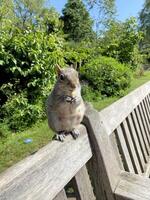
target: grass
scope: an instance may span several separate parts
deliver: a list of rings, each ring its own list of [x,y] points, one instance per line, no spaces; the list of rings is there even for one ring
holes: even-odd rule
[[[37,124],[31,128],[30,128],[26,131],[19,133],[15,133],[9,134],[9,136],[5,138],[0,138],[0,172],[4,171],[4,170],[12,165],[25,157],[34,153],[40,148],[45,145],[50,141],[51,141],[53,134],[53,133],[48,127],[47,122],[46,120],[42,122]],[[25,145],[24,140],[27,139],[30,138],[32,139],[32,142],[28,144],[26,144]]]
[[[31,128],[27,130],[20,133],[10,133],[5,137],[1,137],[0,135],[0,172],[4,171],[7,168],[11,166],[15,163],[27,156],[34,153],[34,152],[38,151],[38,149],[47,144],[52,139],[53,133],[48,127],[47,122],[47,120],[44,121],[36,124]],[[125,94],[127,94],[141,85],[150,80],[150,72],[145,72],[145,74],[139,78],[135,78],[132,80],[130,88],[128,88]],[[119,99],[119,97],[108,97],[110,98],[105,98],[100,100],[97,102],[92,102],[92,103],[96,109],[100,110],[106,107],[111,104],[115,101]],[[25,138],[26,140],[27,138],[31,138],[32,139],[32,143],[26,144],[24,142]]]

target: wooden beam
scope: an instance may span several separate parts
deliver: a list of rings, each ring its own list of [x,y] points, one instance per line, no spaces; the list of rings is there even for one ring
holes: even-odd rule
[[[90,181],[86,166],[83,166],[80,170],[75,176],[75,179],[78,190],[80,197],[81,200],[95,200],[95,197],[93,193],[93,188],[91,184],[91,181]]]
[[[101,119],[105,126],[107,134],[109,135],[121,124],[124,120],[137,106],[149,93],[150,89],[150,81],[135,90],[124,97],[120,99],[116,102],[104,109],[100,112]]]
[[[101,120],[99,113],[95,110],[89,105],[87,108],[85,117],[83,122],[86,126],[90,141],[93,154],[93,156],[89,163],[88,168],[88,170],[92,180],[92,184],[94,187],[94,192],[97,200],[104,200],[108,199],[110,200],[114,200],[114,196],[113,193],[119,180],[118,179],[121,170],[119,164],[116,159],[109,136],[108,136],[104,125],[102,121]]]
[[[74,140],[71,136],[67,136],[65,142],[62,143],[57,141],[53,141],[46,146],[41,149],[35,154],[30,156],[9,169],[5,172],[0,175],[0,200],[42,200],[40,199],[47,200],[52,200],[64,187],[79,170],[85,165],[87,161],[91,158],[92,154],[86,130],[84,126],[80,124],[79,130],[81,134],[77,140]]]
[[[150,179],[148,178],[143,177],[138,175],[126,172],[122,172],[120,177],[120,181],[117,187],[116,186],[115,194],[116,200],[150,200]]]

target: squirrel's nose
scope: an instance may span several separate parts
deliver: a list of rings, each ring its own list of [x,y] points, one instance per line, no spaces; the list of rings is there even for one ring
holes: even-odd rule
[[[75,89],[76,87],[77,86],[73,83],[70,84],[72,89]]]

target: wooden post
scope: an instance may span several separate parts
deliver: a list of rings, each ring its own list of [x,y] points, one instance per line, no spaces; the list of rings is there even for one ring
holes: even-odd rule
[[[87,106],[87,108],[84,120],[83,119],[83,124],[86,126],[88,134],[90,139],[91,147],[93,152],[93,156],[89,164],[88,170],[92,180],[94,188],[95,195],[97,200],[104,200],[108,199],[110,200],[114,200],[114,195],[113,193],[119,180],[119,176],[121,172],[121,170],[115,156],[110,142],[109,137],[106,132],[104,125],[100,118],[99,113],[90,106]]]

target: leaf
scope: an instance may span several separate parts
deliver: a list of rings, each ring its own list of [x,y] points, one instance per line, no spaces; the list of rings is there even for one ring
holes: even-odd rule
[[[3,65],[4,63],[4,61],[2,60],[0,60],[0,65]]]

